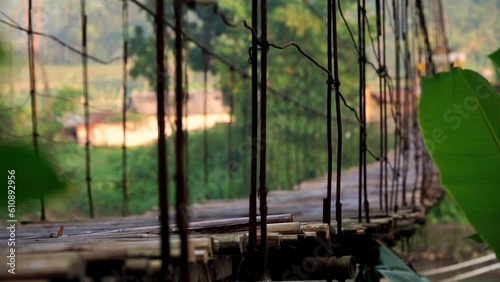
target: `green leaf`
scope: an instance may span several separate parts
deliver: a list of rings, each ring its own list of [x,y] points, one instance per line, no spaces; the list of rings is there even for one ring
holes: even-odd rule
[[[465,239],[469,239],[474,241],[478,243],[485,243],[484,241],[478,233],[476,233],[466,237]]]
[[[424,77],[422,81],[422,95],[420,101],[419,117],[424,141],[430,153],[440,172],[442,185],[457,202],[474,228],[498,256],[500,252],[500,240],[499,227],[496,223],[500,217],[500,210],[497,203],[500,198],[500,97],[486,80],[479,74],[473,71],[455,68],[451,71],[438,74],[432,78]]]
[[[496,82],[499,83],[500,83],[500,47],[499,49],[489,55],[488,56],[492,62],[493,63],[496,76]]]
[[[415,272],[411,272],[398,270],[393,270],[377,269],[377,270],[381,275],[387,279],[392,282],[413,282],[417,281],[424,282],[430,282],[430,280],[424,277],[422,277],[418,276]]]
[[[418,275],[396,255],[388,248],[384,245],[378,241],[379,245],[379,264],[375,267],[376,271],[380,273],[384,277],[390,281],[399,282],[412,282],[417,281],[426,282],[430,281],[427,278],[418,276]]]
[[[66,186],[64,181],[58,177],[54,169],[48,161],[42,154],[36,156],[32,148],[19,145],[7,144],[0,144],[0,172],[2,181],[4,186],[2,199],[0,199],[0,206],[7,206],[8,200],[8,190],[14,191],[15,199],[15,203],[24,203],[33,199],[39,199],[41,195],[47,196],[62,190]]]
[[[488,57],[493,63],[496,67],[498,70],[500,67],[500,48],[494,52],[488,55]]]

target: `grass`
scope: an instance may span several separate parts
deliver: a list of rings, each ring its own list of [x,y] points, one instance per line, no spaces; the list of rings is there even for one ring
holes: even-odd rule
[[[122,63],[114,63],[107,65],[89,63],[88,68],[89,87],[95,87],[97,91],[104,87],[109,87],[115,90],[116,92],[120,89],[122,81]],[[57,89],[66,86],[74,88],[81,88],[83,84],[82,73],[82,69],[81,65],[45,65],[44,67],[49,85],[50,89]],[[20,92],[29,91],[29,70],[27,65],[18,65],[13,67],[13,79],[16,92]],[[189,89],[202,89],[202,73],[196,73],[189,70],[188,75]],[[133,79],[129,77],[129,85],[135,88],[143,88],[148,82],[143,78]],[[43,89],[43,71],[39,64],[36,65],[37,85],[37,89]],[[212,89],[218,83],[218,79],[213,75],[209,75],[208,79]],[[0,69],[1,77],[7,77],[10,71],[10,67],[4,67]]]

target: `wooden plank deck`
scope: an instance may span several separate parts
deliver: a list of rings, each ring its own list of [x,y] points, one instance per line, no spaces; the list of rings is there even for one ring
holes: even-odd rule
[[[87,281],[89,277],[97,281],[104,277],[116,281],[122,275],[155,279],[161,266],[160,253],[159,221],[157,213],[153,212],[148,215],[123,218],[103,218],[90,221],[37,223],[22,225],[17,223],[16,238],[16,276],[8,274],[8,257],[9,247],[5,245],[0,246],[0,281],[13,280],[47,279],[53,281]],[[192,205],[190,210],[191,214],[189,256],[193,274],[192,281],[211,281],[230,277],[234,278],[239,268],[235,266],[246,251],[247,237],[248,207],[246,199],[236,200],[214,201]],[[340,240],[336,238],[335,222],[330,226],[321,223],[322,207],[322,200],[326,194],[326,186],[325,177],[301,183],[301,190],[283,191],[270,191],[269,196],[269,211],[271,215],[268,227],[268,246],[273,249],[285,250],[291,245],[298,250],[309,244],[318,244],[319,240],[326,242]],[[344,234],[346,242],[364,236],[381,239],[390,243],[402,236],[412,236],[416,224],[422,223],[427,208],[420,206],[402,208],[388,216],[379,210],[378,165],[371,163],[368,167],[370,212],[372,217],[371,223],[358,223],[357,218],[358,197],[357,170],[352,168],[343,174],[342,193]],[[180,255],[179,240],[175,234],[176,228],[172,224],[171,231],[172,255],[174,259]],[[440,197],[441,190],[437,184],[433,189],[429,190],[431,197],[428,201],[433,201]],[[4,227],[0,233],[0,237],[4,243],[9,235]],[[410,170],[408,180],[412,187],[415,180],[414,170]],[[64,226],[64,234],[60,237],[56,236],[61,226]],[[351,250],[353,246],[347,246],[355,257],[357,250]],[[411,189],[407,196],[409,203],[411,198]],[[298,257],[308,256],[301,252]],[[418,192],[416,203],[420,203]]]

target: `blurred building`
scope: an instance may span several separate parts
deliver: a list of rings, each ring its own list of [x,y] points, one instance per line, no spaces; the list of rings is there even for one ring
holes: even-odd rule
[[[156,95],[153,91],[131,96],[131,103],[129,112],[130,116],[126,123],[126,146],[136,146],[147,145],[155,142],[158,136],[158,132],[156,112],[157,105],[156,100]],[[122,112],[111,112],[107,113],[94,113],[89,116],[89,138],[92,146],[121,146],[123,143],[123,125],[121,121]],[[205,121],[203,97],[203,92],[199,91],[194,91],[189,93],[187,103],[184,109],[185,111],[187,107],[187,115],[183,119],[183,124],[188,131],[202,130],[205,125]],[[228,123],[230,120],[230,110],[228,106],[224,105],[221,91],[212,91],[207,94],[207,103],[206,124],[208,129],[219,123]],[[63,123],[66,133],[77,141],[80,145],[85,145],[87,133],[84,116],[78,115],[66,114]],[[170,92],[167,98],[169,103],[166,108],[166,127],[165,132],[168,137],[175,131],[175,115],[174,94]]]

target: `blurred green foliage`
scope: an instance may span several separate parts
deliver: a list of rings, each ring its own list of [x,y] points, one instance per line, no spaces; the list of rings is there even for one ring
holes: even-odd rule
[[[4,199],[12,199],[17,203],[25,203],[33,199],[39,199],[41,195],[50,196],[55,193],[59,192],[65,188],[65,181],[61,179],[42,151],[36,154],[32,146],[23,146],[16,144],[0,143],[0,155],[2,159],[0,163],[0,170],[2,177],[8,185],[9,189],[3,189]],[[7,206],[7,200],[0,201],[0,206]]]
[[[209,148],[208,185],[204,183],[203,146],[203,132],[190,133],[187,165],[190,202],[197,202],[213,199],[239,198],[247,196],[250,188],[250,139],[243,140],[241,135],[242,127],[240,123],[236,123],[233,128],[231,160],[229,160],[227,124],[218,125],[208,131]],[[307,134],[286,144],[274,142],[269,145],[268,178],[268,186],[270,190],[288,189],[299,182],[326,174],[326,156],[321,145],[311,147],[302,145],[325,142],[318,133],[315,138],[313,129]],[[122,204],[121,152],[120,148],[100,147],[93,147],[91,151],[92,187],[96,212],[99,216],[120,215]],[[158,204],[157,177],[157,150],[156,143],[148,146],[128,148],[128,162],[127,173],[129,194],[129,209],[132,214],[139,214],[149,211]],[[54,146],[52,151],[58,160],[60,174],[70,179],[73,187],[67,201],[64,205],[53,203],[53,212],[58,216],[65,217],[68,213],[88,215],[88,206],[85,180],[84,147],[76,145]],[[174,141],[171,137],[167,139],[170,200],[174,205],[175,193],[174,177],[175,169],[173,145]],[[344,165],[346,169],[357,164],[357,154],[344,157]],[[345,140],[346,150],[357,151],[356,141]],[[281,131],[271,134],[272,138],[282,139],[286,130],[286,124]],[[376,140],[371,139],[372,144],[376,144]],[[291,152],[288,157],[286,152]],[[297,150],[298,156],[294,155]]]
[[[436,205],[432,207],[427,215],[427,219],[432,223],[451,223],[455,222],[462,223],[466,223],[468,222],[465,216],[459,207],[450,195],[445,195]]]
[[[448,72],[442,72],[433,77],[423,77],[422,82],[422,95],[419,105],[419,117],[422,135],[426,146],[439,171],[442,186],[456,201],[467,217],[471,224],[480,235],[496,253],[500,255],[499,229],[490,223],[498,219],[500,212],[496,207],[496,200],[500,195],[498,189],[500,182],[498,175],[498,168],[500,164],[500,116],[498,110],[500,106],[500,96],[487,80],[478,73],[467,69],[455,68]],[[457,108],[466,110],[457,115]]]

